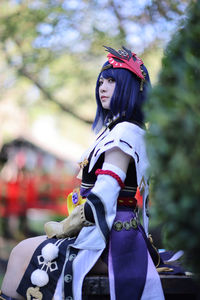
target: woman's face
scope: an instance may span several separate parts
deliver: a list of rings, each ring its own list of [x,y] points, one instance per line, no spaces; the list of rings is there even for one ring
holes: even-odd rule
[[[114,79],[112,78],[105,79],[103,76],[101,76],[99,82],[99,97],[103,108],[106,109],[110,109],[110,104],[111,100],[115,87],[116,83]]]

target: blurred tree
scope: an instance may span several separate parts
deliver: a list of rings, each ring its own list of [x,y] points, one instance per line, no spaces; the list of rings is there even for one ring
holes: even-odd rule
[[[181,26],[180,30],[172,39],[166,49],[165,57],[163,59],[163,68],[157,86],[153,89],[151,100],[147,106],[148,116],[151,125],[147,141],[148,150],[151,163],[151,174],[153,174],[152,193],[152,198],[155,203],[156,216],[164,226],[165,238],[165,245],[169,248],[175,250],[184,250],[186,258],[186,266],[192,268],[196,273],[200,273],[200,263],[199,259],[200,247],[200,211],[199,207],[200,187],[199,181],[200,175],[200,170],[199,166],[200,160],[200,137],[198,133],[200,129],[200,109],[199,100],[200,88],[199,84],[200,80],[200,25],[199,21],[200,15],[200,1],[192,1],[188,11],[186,20]]]
[[[118,47],[124,44],[129,46],[137,52],[143,52],[150,45],[156,46],[156,40],[166,40],[175,23],[176,19],[182,15],[189,0],[146,1],[142,2],[129,0],[124,1],[114,0],[94,0],[90,1],[84,0],[28,0],[2,0],[0,15],[0,42],[1,56],[4,60],[3,71],[8,67],[13,76],[8,85],[7,77],[1,84],[1,91],[8,86],[9,89],[23,78],[28,79],[22,82],[38,89],[41,100],[48,100],[57,105],[64,111],[84,122],[91,123],[91,114],[87,113],[85,107],[91,102],[92,96],[90,87],[95,85],[96,71],[95,63],[100,67],[105,57],[102,50],[102,44]],[[24,105],[24,100],[22,96],[19,101]],[[77,113],[77,104],[79,108]]]

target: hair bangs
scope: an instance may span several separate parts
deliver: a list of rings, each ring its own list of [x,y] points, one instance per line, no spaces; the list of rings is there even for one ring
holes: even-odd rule
[[[115,69],[111,68],[104,70],[101,72],[101,76],[102,76],[106,79],[111,78],[116,79],[116,74]]]

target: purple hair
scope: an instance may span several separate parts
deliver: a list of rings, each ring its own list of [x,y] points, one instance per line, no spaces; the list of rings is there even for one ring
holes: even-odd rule
[[[106,123],[109,118],[115,116],[119,114],[120,118],[126,121],[130,120],[139,124],[142,125],[144,121],[144,114],[142,111],[142,104],[146,101],[147,97],[148,90],[150,86],[150,81],[147,69],[143,64],[141,67],[146,74],[145,81],[142,92],[140,89],[141,79],[136,76],[135,74],[128,70],[120,68],[111,68],[107,69],[100,73],[97,79],[96,88],[96,95],[97,109],[95,119],[92,127],[97,133]],[[115,89],[111,99],[110,110],[107,110],[102,107],[101,102],[99,96],[99,81],[101,74],[105,79],[112,78],[116,81]],[[105,66],[109,63],[107,62],[103,65]]]

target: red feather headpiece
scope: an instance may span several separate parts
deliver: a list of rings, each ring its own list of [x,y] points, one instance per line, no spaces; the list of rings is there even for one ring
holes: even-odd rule
[[[143,61],[138,57],[137,57],[135,53],[133,53],[129,50],[123,46],[122,49],[123,47],[122,51],[121,49],[117,51],[110,47],[104,46],[109,53],[107,56],[109,61],[110,65],[106,65],[102,70],[106,69],[112,66],[114,68],[122,68],[127,69],[134,73],[135,74],[140,78],[143,80],[145,80],[145,75],[144,77],[143,72],[140,67],[143,63]]]

